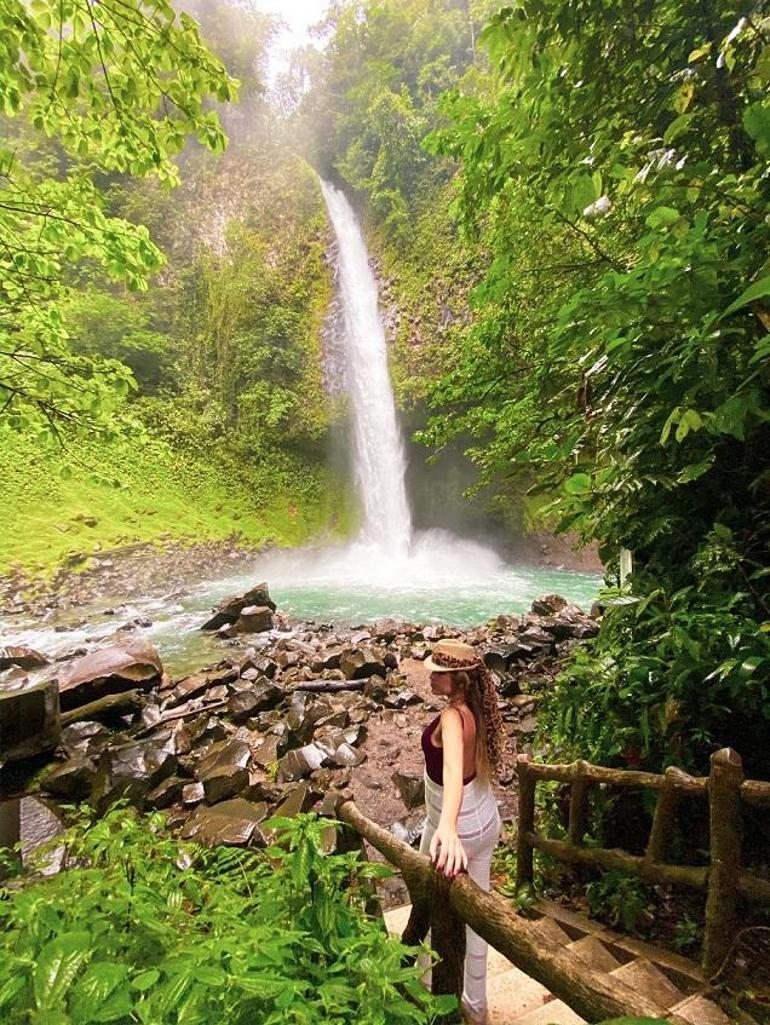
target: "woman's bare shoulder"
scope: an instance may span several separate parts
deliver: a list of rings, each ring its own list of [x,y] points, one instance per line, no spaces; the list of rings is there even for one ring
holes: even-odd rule
[[[440,718],[442,726],[448,723],[458,723],[462,730],[463,724],[463,716],[459,709],[451,705],[446,707],[442,710]]]

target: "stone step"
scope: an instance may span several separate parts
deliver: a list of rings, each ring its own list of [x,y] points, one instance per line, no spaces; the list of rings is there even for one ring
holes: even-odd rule
[[[683,1001],[684,995],[655,965],[644,959],[637,959],[613,970],[610,974],[660,1006],[669,1009]]]
[[[610,951],[601,940],[596,937],[588,935],[567,945],[567,949],[573,953],[586,965],[597,971],[610,972],[619,967],[621,963]]]
[[[539,937],[553,948],[562,947],[568,945],[571,940],[570,935],[558,924],[552,918],[544,917],[532,922],[532,930],[537,933]]]
[[[689,997],[670,1008],[671,1012],[693,1025],[731,1025],[731,1020],[725,1012],[712,1001],[701,995],[697,994]]]
[[[561,1002],[555,1001],[547,989],[514,966],[499,952],[490,947],[488,959],[488,980],[487,985],[488,1007],[488,1025],[507,1025],[519,1016],[537,1012],[547,1005],[555,1008],[557,1014],[561,1013]],[[388,931],[393,935],[400,935],[407,924],[411,907],[406,905],[386,912],[384,916]],[[583,1021],[565,1008],[572,1017],[557,1017],[552,1019],[556,1025],[574,1025]]]
[[[531,1010],[520,1015],[506,1020],[509,1025],[585,1025],[585,1020],[579,1016],[562,1001],[554,999],[539,1008]]]
[[[520,1016],[543,1007],[548,1001],[552,1002],[552,997],[547,989],[520,970],[509,964],[509,969],[488,978],[487,987],[488,1011],[488,1025],[507,1025]]]

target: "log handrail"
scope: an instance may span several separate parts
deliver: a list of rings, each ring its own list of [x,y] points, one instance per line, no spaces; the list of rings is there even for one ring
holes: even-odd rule
[[[728,954],[736,928],[736,898],[770,904],[770,880],[743,869],[740,830],[741,803],[758,807],[770,806],[770,783],[744,779],[741,758],[730,748],[713,753],[709,777],[694,777],[673,766],[663,774],[596,766],[581,760],[561,765],[533,763],[528,755],[518,755],[516,765],[520,797],[519,826],[517,840],[517,887],[533,882],[533,856],[536,849],[570,864],[620,870],[637,875],[648,882],[669,884],[707,892],[702,965],[707,976],[714,975]],[[618,849],[583,846],[587,806],[587,789],[593,785],[647,789],[659,792],[645,855],[640,856]],[[710,867],[685,866],[666,863],[664,857],[675,824],[678,804],[684,796],[709,800]],[[571,784],[569,822],[566,841],[539,836],[535,828],[535,787],[546,780]]]
[[[412,900],[412,913],[403,938],[409,944],[419,943],[425,936],[431,916],[429,905],[433,902],[446,904],[440,926],[430,937],[440,959],[434,971],[433,987],[435,992],[461,992],[462,981],[457,942],[465,931],[457,925],[466,924],[529,976],[542,984],[588,1021],[632,1015],[666,1019],[674,1025],[687,1025],[684,1021],[622,981],[593,969],[567,950],[537,935],[537,923],[519,916],[508,901],[495,892],[484,891],[465,874],[450,881],[437,872],[427,857],[419,853],[362,814],[353,801],[346,801],[337,808],[337,817],[351,827],[402,872]],[[450,970],[437,977],[436,969],[446,962]]]

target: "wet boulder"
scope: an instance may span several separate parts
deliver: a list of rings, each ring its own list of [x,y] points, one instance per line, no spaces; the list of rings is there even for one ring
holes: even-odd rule
[[[322,795],[309,783],[305,781],[295,784],[290,784],[284,787],[281,800],[274,810],[275,817],[293,818],[302,813],[309,811]]]
[[[233,626],[236,633],[258,633],[268,631],[273,628],[273,611],[267,606],[261,606],[255,605],[244,608]]]
[[[278,761],[278,781],[282,783],[295,781],[309,776],[312,772],[321,767],[330,763],[330,752],[319,744],[309,744],[300,748],[291,750]]]
[[[235,596],[225,599],[215,607],[213,615],[202,625],[201,630],[216,631],[225,626],[234,625],[245,610],[255,607],[265,607],[271,612],[275,611],[276,605],[270,598],[267,583],[260,583],[241,596]]]
[[[283,699],[286,695],[282,688],[265,679],[255,681],[253,685],[247,689],[242,689],[231,695],[228,704],[228,712],[233,721],[237,723],[242,723],[262,712],[275,708]]]
[[[207,743],[215,743],[226,739],[227,731],[220,719],[216,716],[203,713],[197,719],[178,725],[175,730],[174,745],[175,753],[181,755],[189,754],[197,747]]]
[[[285,722],[291,733],[291,741],[296,745],[307,744],[311,739],[318,723],[333,713],[333,708],[328,702],[316,699],[305,692],[298,692],[293,695],[285,718]]]
[[[417,695],[408,687],[403,687],[395,691],[390,691],[384,698],[383,703],[386,708],[397,709],[401,709],[411,705],[421,703],[422,699]]]
[[[253,803],[241,797],[218,803],[212,807],[198,807],[183,828],[181,836],[185,839],[194,840],[206,846],[226,845],[231,846],[265,846],[265,838],[258,826],[268,815],[268,806],[265,802]]]
[[[176,776],[172,776],[162,781],[160,784],[147,794],[146,802],[148,806],[157,810],[165,809],[176,803],[180,800],[185,781]]]
[[[565,608],[568,603],[566,599],[559,595],[555,594],[539,597],[532,603],[531,610],[533,614],[544,616],[551,616]]]
[[[93,759],[98,758],[110,742],[112,734],[108,728],[100,723],[92,721],[82,721],[69,725],[62,729],[59,746],[69,758],[83,757]]]
[[[45,792],[59,798],[67,800],[84,800],[90,795],[96,776],[96,770],[94,762],[89,758],[81,756],[77,756],[57,765],[46,775],[41,784],[41,789]]]
[[[383,704],[389,693],[390,689],[390,681],[379,675],[373,675],[365,682],[363,690],[364,695],[372,701],[378,704]]]
[[[339,669],[340,665],[341,649],[337,648],[323,650],[312,660],[310,666],[313,672],[318,674]]]
[[[519,645],[515,643],[499,645],[486,651],[483,656],[483,660],[487,668],[491,671],[501,676],[507,674],[516,660],[517,655],[519,652]]]
[[[409,773],[398,770],[391,777],[399,792],[401,798],[408,811],[425,804],[425,783],[423,774]]]
[[[387,666],[382,656],[374,649],[370,647],[351,647],[343,650],[340,655],[339,667],[346,680],[361,679],[366,679],[374,675],[378,675],[385,678],[387,674]]]
[[[26,796],[0,802],[0,848],[19,847],[21,865],[34,868],[36,873],[50,875],[60,871],[64,858],[64,847],[59,847],[41,858],[38,848],[50,842],[64,831],[64,826],[57,812],[47,802],[34,797]]]
[[[195,769],[195,777],[203,786],[206,801],[211,804],[236,796],[249,786],[249,775],[248,766],[251,755],[250,748],[245,742],[238,740],[227,740],[214,744],[197,765]]]
[[[262,744],[256,751],[254,755],[254,762],[262,768],[266,768],[278,762],[279,754],[280,738],[273,734],[265,736]]]
[[[46,666],[49,660],[43,655],[31,648],[23,646],[8,646],[0,648],[0,671],[16,667],[26,671],[30,671]]]
[[[59,742],[61,729],[58,688],[55,680],[47,680],[31,683],[25,680],[13,685],[7,684],[0,689],[0,768],[5,763],[23,760],[53,751]]]
[[[148,690],[158,685],[162,679],[163,669],[161,659],[154,646],[145,641],[135,640],[94,651],[65,665],[59,671],[58,678],[61,709],[65,711],[82,706],[106,695],[117,694],[137,687]]]
[[[146,795],[163,781],[175,773],[178,761],[167,744],[150,739],[107,748],[103,753],[98,763],[96,777],[91,796],[91,803],[101,812],[118,799],[124,798],[140,809],[144,807]]]
[[[181,793],[181,798],[182,804],[186,807],[192,807],[204,801],[205,793],[202,784],[196,781],[183,786]]]
[[[390,829],[394,836],[411,846],[418,847],[425,827],[425,817],[424,812],[415,811],[393,822]]]

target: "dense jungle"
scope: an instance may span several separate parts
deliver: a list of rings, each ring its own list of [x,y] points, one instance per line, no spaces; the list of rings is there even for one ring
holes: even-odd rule
[[[559,951],[582,942],[589,980],[543,948],[518,962],[504,946],[509,987],[490,999],[489,1025],[601,1022],[770,1022],[770,258],[770,13],[764,0],[318,0],[292,36],[301,5],[241,0],[6,0],[0,8],[0,1007],[8,1025],[421,1022],[457,1020],[435,918],[434,991],[383,913],[415,900],[408,869],[398,876],[353,828],[350,805],[407,845],[418,845],[426,810],[419,733],[439,706],[424,663],[438,643],[471,644],[495,683],[506,757],[495,787],[505,831],[493,859],[492,890],[521,928],[560,922]],[[530,763],[556,766],[535,789]]]

